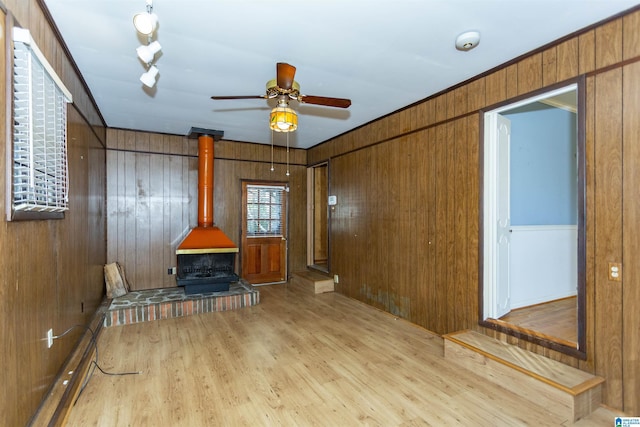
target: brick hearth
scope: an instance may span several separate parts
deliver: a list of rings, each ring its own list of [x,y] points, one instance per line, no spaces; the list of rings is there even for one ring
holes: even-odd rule
[[[116,326],[191,315],[202,313],[232,310],[259,304],[259,291],[246,282],[242,280],[240,282],[231,284],[229,291],[187,295],[185,295],[183,287],[156,289],[130,292],[123,296],[115,298],[110,303],[104,322],[104,327]]]

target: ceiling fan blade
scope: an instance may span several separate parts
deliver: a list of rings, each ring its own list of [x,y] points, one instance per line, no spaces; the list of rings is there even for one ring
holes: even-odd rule
[[[348,108],[351,104],[351,99],[337,98],[327,97],[304,95],[300,95],[298,99],[300,102],[304,103],[328,106],[342,108]]]
[[[267,97],[264,95],[249,95],[247,96],[212,96],[211,99],[218,100],[224,100],[243,99],[262,99]]]
[[[291,89],[293,85],[296,67],[286,63],[277,63],[277,77],[276,75],[277,86],[282,89],[287,90]]]

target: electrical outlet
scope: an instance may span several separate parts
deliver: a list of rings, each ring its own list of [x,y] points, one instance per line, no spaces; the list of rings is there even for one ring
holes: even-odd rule
[[[52,329],[49,329],[47,332],[47,342],[48,348],[50,348],[52,347],[54,338],[53,337],[53,333]]]
[[[622,264],[620,263],[614,263],[610,262],[608,263],[609,273],[609,280],[612,281],[622,281]]]
[[[334,276],[334,282],[335,284],[339,284],[339,277],[336,273]]]
[[[169,269],[168,267],[167,274],[170,275],[176,275],[176,267],[170,267]]]

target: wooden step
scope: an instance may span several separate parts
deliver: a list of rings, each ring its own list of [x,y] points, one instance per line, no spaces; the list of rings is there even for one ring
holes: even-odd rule
[[[445,358],[506,389],[539,405],[561,417],[573,422],[589,414],[601,405],[601,387],[604,379],[545,357],[473,331],[462,331],[443,336]]]
[[[334,283],[332,278],[327,275],[317,271],[305,270],[306,271],[294,272],[291,277],[290,284],[297,287],[317,294],[329,292],[334,292]]]

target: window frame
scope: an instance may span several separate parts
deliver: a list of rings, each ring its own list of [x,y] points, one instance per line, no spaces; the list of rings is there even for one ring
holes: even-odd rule
[[[72,103],[72,96],[36,44],[28,30],[17,26],[5,25],[8,57],[6,82],[7,98],[6,215],[7,221],[51,219],[62,219],[69,208],[69,184],[67,128],[67,104]],[[18,80],[26,81],[27,89],[19,90],[16,83]],[[34,91],[37,81],[41,82],[39,93]],[[17,119],[23,125],[18,129]],[[23,184],[26,176],[29,184]],[[19,55],[24,60],[16,60]],[[17,107],[22,107],[21,111],[17,112]]]
[[[283,230],[285,230],[286,213],[285,211],[286,207],[285,194],[288,188],[284,185],[279,185],[247,184],[247,194],[246,211],[247,223],[245,224],[246,230],[246,238],[253,238],[278,237],[283,237]],[[256,203],[249,203],[249,192],[253,188],[260,190],[277,190],[280,194],[280,203],[263,203],[259,201]],[[249,232],[249,221],[267,221],[271,223],[275,221],[278,221],[280,225],[278,232],[273,232],[270,225],[268,229],[272,232],[256,233]],[[251,205],[258,205],[258,216],[255,218],[250,218],[249,207]],[[280,206],[280,214],[279,218],[274,218],[271,214],[271,207],[275,205]],[[270,206],[268,217],[262,217],[260,211],[261,211],[260,206]]]

